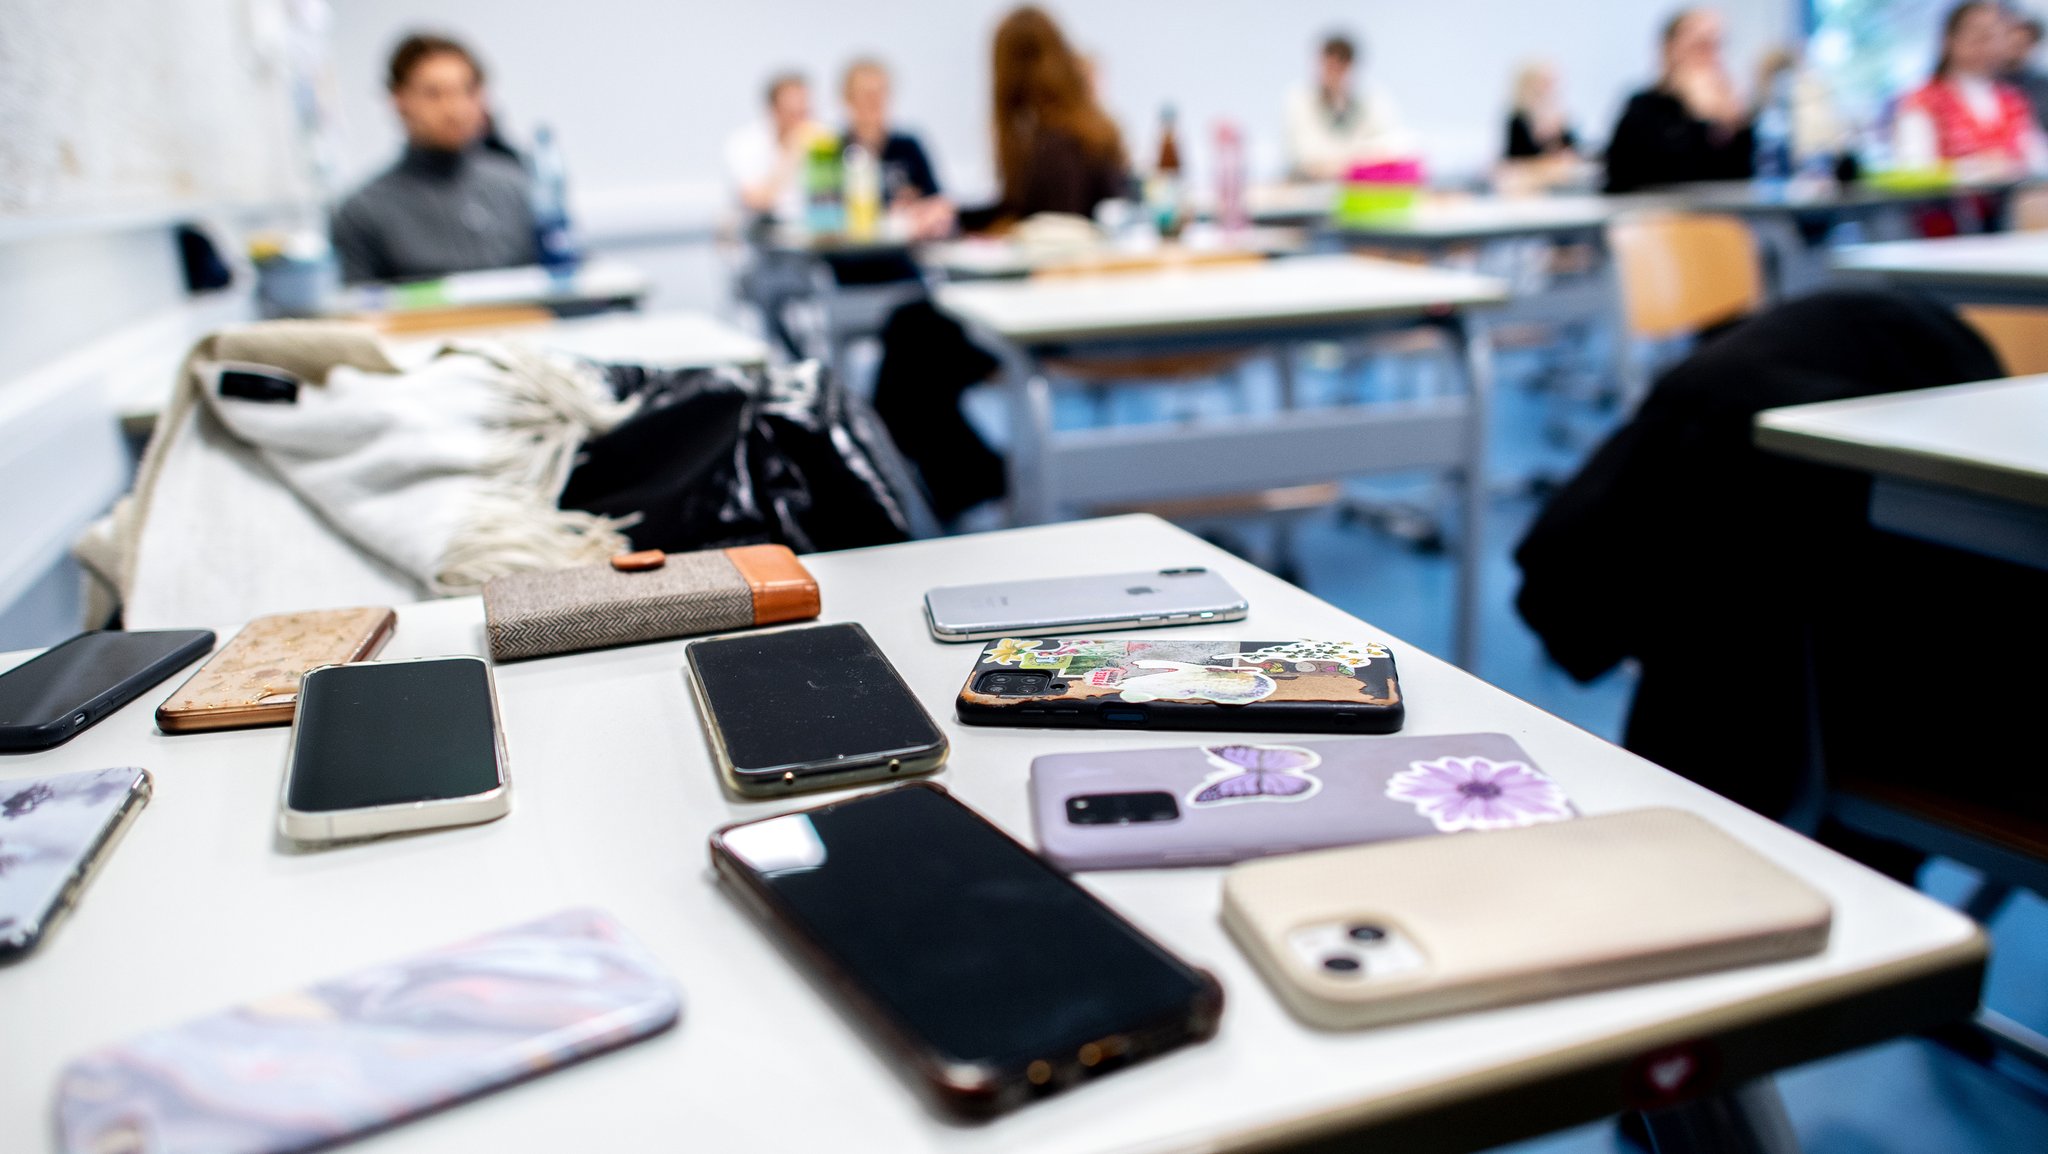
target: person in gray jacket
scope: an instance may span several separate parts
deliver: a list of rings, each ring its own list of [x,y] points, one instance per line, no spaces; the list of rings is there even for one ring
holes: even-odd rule
[[[475,56],[459,42],[441,36],[417,34],[406,37],[392,53],[387,84],[408,141],[398,162],[343,201],[332,217],[331,235],[344,282],[424,278],[471,270],[533,264],[538,257],[528,175],[519,162],[484,144],[490,123],[484,96],[484,71]]]

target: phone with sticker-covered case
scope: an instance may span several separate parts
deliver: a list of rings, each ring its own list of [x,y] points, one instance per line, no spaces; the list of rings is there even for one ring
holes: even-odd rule
[[[74,906],[152,794],[152,777],[142,768],[124,767],[78,771],[0,782],[0,964],[32,952]]]
[[[1392,733],[1400,729],[1405,713],[1393,656],[1387,646],[1374,642],[1301,640],[1257,641],[1161,639],[1004,638],[984,646],[955,704],[959,719],[967,724],[1028,727],[1170,729],[1252,732]]]
[[[1041,853],[1065,870],[1086,870],[1230,864],[1252,858],[1441,833],[1510,828],[1572,818],[1575,812],[1565,793],[1512,738],[1500,732],[1294,742],[1235,739],[1168,748],[1066,752],[1041,755],[1029,767],[1034,828]]]
[[[156,709],[157,726],[166,734],[289,724],[293,719],[303,674],[321,666],[369,660],[379,652],[395,630],[396,613],[386,606],[305,611],[264,616],[251,621]]]

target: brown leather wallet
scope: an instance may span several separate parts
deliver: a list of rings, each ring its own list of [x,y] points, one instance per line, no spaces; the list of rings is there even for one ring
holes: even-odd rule
[[[785,545],[756,545],[665,556],[653,551],[620,555],[607,564],[503,576],[488,581],[483,593],[489,644],[494,658],[503,661],[738,629],[758,625],[816,618],[822,609],[817,582]]]

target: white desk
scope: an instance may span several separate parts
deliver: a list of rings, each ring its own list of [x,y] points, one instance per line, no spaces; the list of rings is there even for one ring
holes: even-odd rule
[[[47,1150],[54,1080],[66,1059],[156,1027],[578,904],[609,909],[662,960],[684,991],[684,1017],[675,1032],[350,1146],[366,1154],[663,1149],[960,1154],[1216,1151],[1359,1131],[1352,1149],[1474,1148],[1589,1119],[1623,1106],[1632,1063],[1688,1039],[1728,1083],[1963,1015],[1974,1006],[1986,940],[1967,919],[1395,640],[1412,734],[1496,731],[1512,734],[1588,814],[1661,804],[1698,812],[1821,889],[1836,906],[1832,943],[1813,958],[1349,1034],[1310,1030],[1290,1017],[1220,927],[1217,869],[1085,874],[1084,883],[1182,955],[1217,972],[1228,993],[1220,1036],[974,1127],[939,1120],[831,1002],[711,879],[704,840],[718,824],[788,806],[734,801],[720,792],[680,670],[682,641],[507,665],[496,672],[514,795],[511,815],[495,823],[304,854],[281,851],[272,834],[288,731],[277,729],[162,737],[150,723],[157,690],[54,752],[0,757],[0,779],[89,767],[140,764],[156,774],[157,793],[75,911],[36,955],[0,971],[0,1150]],[[1130,517],[810,557],[829,620],[861,620],[954,742],[942,782],[965,802],[1028,841],[1027,763],[1042,751],[1179,744],[1199,735],[970,728],[954,722],[951,705],[975,650],[928,639],[918,597],[931,584],[1197,564],[1214,567],[1249,596],[1248,620],[1200,628],[1206,637],[1385,637],[1383,633],[1153,518]],[[479,602],[465,599],[405,607],[388,657],[483,652]]]
[[[666,368],[689,368],[719,365],[763,365],[769,356],[766,344],[758,337],[707,314],[685,311],[669,311],[654,313],[612,313],[560,321],[529,329],[513,329],[497,335],[598,361]]]
[[[1189,226],[1177,240],[1132,243],[1107,240],[1088,245],[1033,248],[1005,238],[971,237],[925,245],[918,252],[919,263],[954,280],[1011,279],[1047,272],[1074,274],[1096,271],[1133,271],[1152,266],[1168,267],[1300,253],[1307,247],[1307,237],[1301,229],[1260,226],[1229,232],[1199,222]]]
[[[1428,196],[1410,212],[1332,222],[1331,231],[1349,243],[1390,247],[1420,247],[1432,250],[1448,246],[1522,238],[1581,239],[1596,237],[1616,214],[1638,206],[1625,198],[1585,195],[1529,196],[1488,196]]]
[[[537,266],[473,271],[422,282],[362,284],[344,290],[322,310],[329,315],[354,315],[366,313],[407,313],[447,309],[534,306],[568,314],[636,307],[652,286],[645,274],[627,263],[601,258],[588,259],[564,277]]]
[[[2035,306],[2048,304],[2048,233],[2026,232],[1901,241],[1845,246],[1834,253],[1831,265],[1839,272],[1927,292],[1953,304],[2005,304]]]
[[[2034,376],[1779,408],[1758,414],[1755,439],[1762,448],[1874,474],[1870,519],[1879,527],[2048,569],[2048,376]]]
[[[1485,512],[1485,419],[1490,382],[1488,344],[1466,310],[1505,300],[1505,285],[1491,277],[1329,254],[1182,270],[946,285],[934,292],[938,305],[982,334],[1003,359],[1013,409],[1008,464],[1012,518],[1024,524],[1050,520],[1062,506],[1131,504],[1316,483],[1368,472],[1432,469],[1453,473],[1465,492],[1455,656],[1469,664],[1476,640],[1477,543]],[[1408,402],[1284,411],[1269,418],[1053,432],[1046,360],[1283,346],[1307,340],[1348,339],[1383,329],[1437,324],[1447,330],[1468,382],[1468,395]]]

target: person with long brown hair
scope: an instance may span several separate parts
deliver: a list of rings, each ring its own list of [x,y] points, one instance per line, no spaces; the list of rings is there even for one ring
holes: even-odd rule
[[[1002,227],[1043,212],[1089,216],[1102,201],[1124,195],[1129,183],[1121,134],[1096,101],[1087,64],[1044,11],[1030,5],[1013,10],[998,26],[993,44],[993,134],[1001,197],[991,206],[959,214],[968,230]],[[996,370],[997,359],[970,341],[959,323],[922,300],[897,309],[882,333],[883,355],[875,380],[874,407],[903,453],[918,466],[938,516],[950,522],[975,505],[1004,495],[1004,460],[984,441],[960,411],[961,394]]]
[[[1001,196],[996,204],[974,215],[970,226],[1012,222],[1044,211],[1089,216],[1100,202],[1124,195],[1128,185],[1128,165],[1120,131],[1096,101],[1086,61],[1071,46],[1049,15],[1033,5],[1014,9],[998,26],[993,43],[992,137]]]

